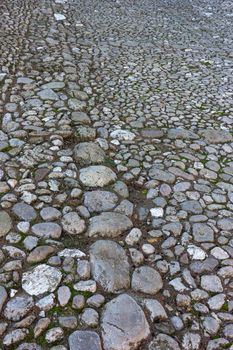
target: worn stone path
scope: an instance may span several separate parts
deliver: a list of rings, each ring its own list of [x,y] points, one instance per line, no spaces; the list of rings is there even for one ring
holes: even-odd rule
[[[221,0],[39,0],[0,0],[0,274],[0,349],[33,350],[204,350],[233,349],[233,57],[233,2]]]

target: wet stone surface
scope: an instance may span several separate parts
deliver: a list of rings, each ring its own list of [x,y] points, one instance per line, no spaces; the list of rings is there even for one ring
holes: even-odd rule
[[[48,0],[42,1],[6,0],[0,2],[0,183],[0,349],[33,350],[201,350],[232,349],[233,339],[233,238],[233,105],[232,101],[233,41],[233,7],[231,1],[129,0],[106,1],[94,0]]]

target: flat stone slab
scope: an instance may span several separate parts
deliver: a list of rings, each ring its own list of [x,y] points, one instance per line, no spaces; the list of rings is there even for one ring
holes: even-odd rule
[[[233,230],[233,218],[223,218],[225,219],[221,219],[217,221],[217,223],[218,227],[222,230],[229,231]]]
[[[95,332],[91,331],[75,331],[70,335],[68,339],[69,345],[69,349],[72,350],[102,350],[102,348],[99,335]]]
[[[60,237],[61,235],[62,230],[60,226],[56,223],[46,222],[42,222],[44,223],[39,223],[32,226],[32,231],[37,237],[46,238],[51,238],[56,239]]]
[[[81,169],[80,172],[80,177],[79,177],[81,182],[84,186],[93,187],[103,187],[107,185],[116,181],[117,177],[115,173],[109,168],[105,166],[101,165],[97,166],[90,166],[86,168]]]
[[[111,192],[107,191],[103,191],[97,190],[98,191],[94,191],[86,192],[84,195],[84,204],[88,209],[91,212],[99,212],[108,211],[112,209],[117,205],[118,199],[117,195]]]
[[[104,350],[131,350],[138,349],[139,344],[145,339],[149,336],[150,332],[149,326],[144,313],[141,308],[136,302],[133,298],[126,294],[121,294],[121,295],[107,303],[103,312],[102,317],[101,323],[102,339],[103,337]]]
[[[143,136],[141,137],[148,138],[160,138],[164,136],[164,134],[163,130],[159,129],[155,129],[151,128],[150,129],[146,129],[142,130],[141,135]]]
[[[4,315],[8,320],[17,321],[18,321],[27,315],[27,314],[34,306],[33,298],[25,294],[21,294],[23,295],[18,295],[14,297],[8,301],[4,310]]]
[[[233,141],[233,137],[232,136],[228,131],[219,129],[220,130],[211,129],[207,129],[205,130],[204,130],[200,133],[201,135],[207,143],[211,144],[215,144],[231,142]]]
[[[60,282],[62,277],[62,273],[56,268],[45,264],[41,264],[31,270],[24,273],[23,272],[22,281],[22,288],[30,295],[38,295],[43,294],[47,292],[52,292],[56,289]]]
[[[73,151],[75,159],[78,164],[86,165],[103,163],[105,159],[105,152],[101,149],[99,145],[93,142],[82,142],[75,146]]]
[[[175,182],[175,176],[171,173],[167,171],[163,170],[160,169],[155,166],[151,166],[153,167],[149,170],[149,175],[152,179],[171,184]]]
[[[193,235],[196,242],[213,242],[214,240],[214,232],[212,228],[206,224],[202,223],[195,223],[193,226]]]
[[[38,92],[39,97],[43,100],[54,100],[54,101],[59,99],[58,95],[51,89],[45,89]]]
[[[36,219],[37,215],[37,214],[33,207],[29,205],[22,202],[15,204],[12,209],[13,213],[20,219],[25,221],[29,221],[30,222]]]
[[[223,289],[221,281],[219,277],[215,275],[203,275],[205,276],[201,276],[201,287],[205,290],[210,292],[219,293],[223,292]]]
[[[96,282],[100,284],[103,289],[108,292],[113,293],[120,291],[120,290],[129,288],[130,284],[130,278],[129,265],[126,253],[124,249],[120,245],[113,241],[107,240],[99,240],[93,244],[90,248],[90,254],[91,272],[93,277]]]
[[[173,129],[169,129],[168,132],[167,137],[171,139],[194,139],[199,139],[199,136],[193,132],[189,130],[181,128],[171,128]]]
[[[0,237],[2,237],[6,235],[10,230],[12,227],[12,221],[8,213],[4,211],[0,211]]]
[[[96,236],[112,238],[119,236],[127,230],[131,228],[132,228],[133,224],[131,220],[125,215],[119,213],[111,212],[105,212],[97,216],[95,216],[90,219],[88,231],[87,232],[89,237]]]
[[[132,289],[133,289],[140,292],[150,294],[156,294],[163,286],[163,284],[162,279],[160,275],[156,270],[151,267],[147,266],[142,266],[140,267],[135,269],[132,276]]]

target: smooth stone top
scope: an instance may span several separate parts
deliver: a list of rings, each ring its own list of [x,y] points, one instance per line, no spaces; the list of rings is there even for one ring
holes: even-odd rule
[[[0,237],[2,237],[6,235],[10,230],[12,227],[12,221],[8,213],[4,211],[0,211]]]
[[[80,172],[80,179],[81,183],[85,186],[92,187],[103,187],[115,181],[117,178],[116,174],[109,168],[105,166],[101,165],[97,166],[90,166],[86,168],[81,169]]]
[[[231,134],[228,131],[219,129],[220,130],[210,129],[206,129],[201,132],[201,134],[206,142],[210,144],[214,144],[223,143],[232,142],[233,138]]]
[[[31,206],[22,202],[15,204],[12,209],[12,210],[17,217],[22,220],[31,222],[32,221],[36,219],[37,215],[37,214],[34,208]]]
[[[156,270],[151,267],[147,266],[142,266],[140,267],[135,269],[133,273],[132,280],[132,289],[133,289],[140,292],[150,294],[156,294],[163,286],[163,284],[162,279],[160,275]]]
[[[111,210],[115,207],[118,201],[118,199],[117,195],[111,192],[107,191],[102,191],[98,190],[96,191],[90,191],[85,193],[84,198],[84,204],[88,209],[91,212],[100,212],[104,211]]]
[[[117,292],[123,289],[129,288],[130,284],[130,280],[129,265],[126,253],[124,249],[120,245],[115,242],[108,240],[99,240],[93,244],[90,248],[90,255],[91,271],[92,275],[96,282],[100,284],[104,290],[112,293]]]
[[[133,225],[131,220],[126,216],[122,214],[113,212],[105,212],[101,214],[101,215],[93,217],[90,220],[88,231],[88,236],[90,237],[94,236],[109,237],[116,237],[132,227]]]
[[[150,332],[149,326],[143,311],[133,298],[126,294],[121,294],[116,298],[107,303],[104,310],[102,315],[101,326],[103,342],[104,346],[104,350],[128,350],[137,349],[142,340],[144,340],[149,336]]]
[[[74,147],[74,154],[75,160],[79,163],[84,165],[97,164],[103,163],[105,159],[105,154],[103,150],[101,149],[99,145],[93,142],[83,142],[81,143],[80,143]]]

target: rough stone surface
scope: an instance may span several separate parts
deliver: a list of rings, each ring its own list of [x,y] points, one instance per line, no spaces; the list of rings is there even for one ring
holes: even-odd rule
[[[71,346],[99,350],[157,350],[161,349],[214,350],[232,347],[233,231],[233,113],[232,93],[233,51],[232,1],[206,1],[124,0],[110,1],[92,0],[84,1],[72,0],[20,1],[0,0],[0,287],[0,349],[31,350],[69,350],[69,336],[75,331],[75,343]],[[104,316],[108,309],[107,331],[102,338]]]
[[[125,232],[126,230],[130,229],[133,225],[131,221],[128,217],[124,215],[119,213],[109,212],[105,212],[98,216],[92,217],[89,224],[88,233],[89,237],[96,236],[106,237],[113,238],[118,236]]]
[[[85,230],[85,221],[82,219],[80,217],[76,212],[69,212],[63,216],[62,221],[61,221],[64,232],[65,232],[72,235],[77,235],[81,233]]]
[[[133,272],[132,279],[132,288],[137,291],[149,294],[155,294],[162,288],[163,284],[162,279],[160,275],[157,271],[150,267],[146,266],[143,266],[138,268]]]
[[[105,152],[96,143],[92,142],[82,142],[84,143],[79,143],[74,149],[74,156],[77,163],[82,165],[99,164],[104,162],[105,158]]]
[[[4,316],[9,320],[18,321],[28,314],[27,313],[34,307],[33,299],[29,296],[25,294],[26,295],[21,295],[13,297],[15,298],[10,299],[6,306],[4,310]]]
[[[99,335],[95,332],[91,331],[76,331],[70,335],[69,338],[69,344],[70,350],[102,350],[100,339]]]
[[[26,221],[30,221],[28,222],[35,220],[37,215],[35,209],[34,211],[33,207],[27,204],[21,202],[14,205],[12,209],[14,213],[18,218],[23,220]]]
[[[85,186],[92,187],[103,187],[115,181],[116,179],[116,174],[109,168],[105,166],[101,165],[97,166],[89,166],[88,168],[84,168],[80,170],[80,179],[81,183]]]
[[[91,271],[92,275],[96,282],[100,284],[103,289],[111,293],[118,292],[124,289],[128,289],[130,285],[130,280],[129,265],[127,257],[124,250],[120,245],[115,242],[107,240],[99,240],[90,247],[90,253]]]
[[[107,303],[102,316],[101,325],[102,334],[104,349],[109,350],[122,350],[123,348],[126,350],[134,349],[138,348],[140,342],[148,337],[150,333],[149,326],[142,310],[136,302],[129,296],[125,294],[122,294],[108,303]]]
[[[38,295],[42,294],[46,292],[50,292],[54,291],[60,282],[62,277],[62,276],[61,272],[57,269],[53,267],[49,266],[45,264],[41,264],[36,267],[30,271],[24,273],[22,279],[22,286],[23,288],[28,294],[33,295]]]
[[[90,191],[85,193],[84,200],[84,204],[88,209],[91,212],[99,212],[112,210],[116,205],[118,200],[118,198],[114,193],[107,191],[102,191],[96,190],[98,191]]]
[[[12,227],[12,222],[10,217],[8,213],[4,211],[0,211],[0,237],[4,236],[9,232]]]

